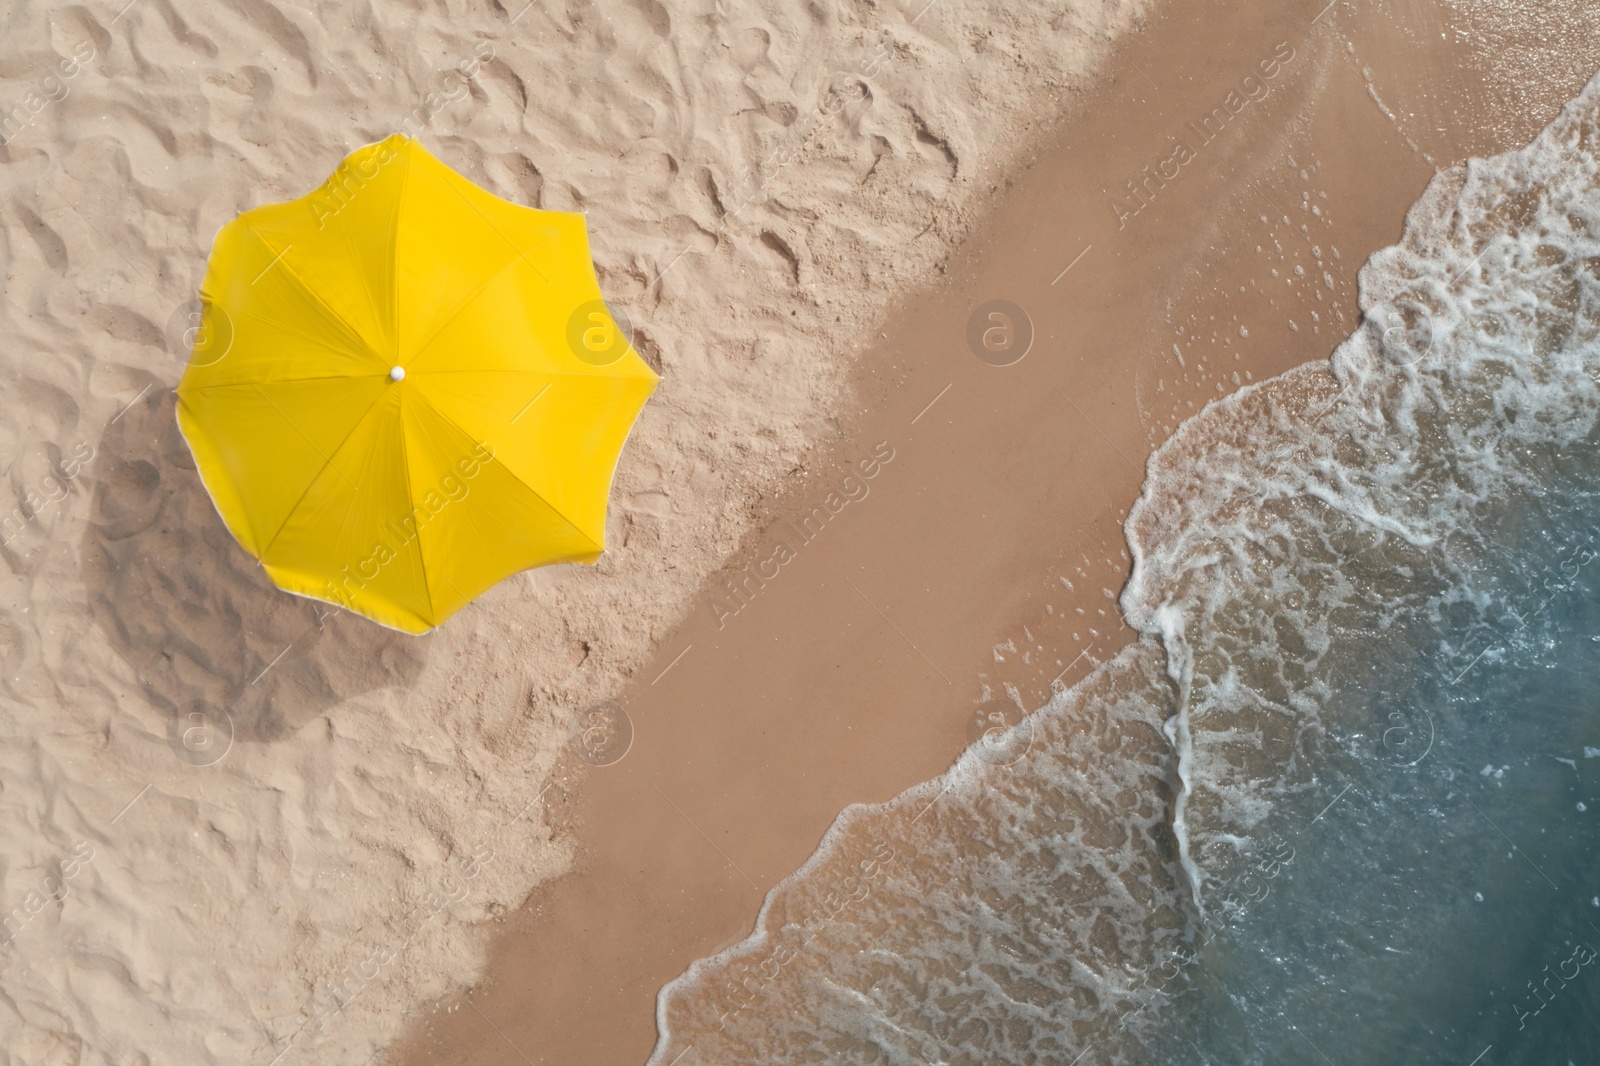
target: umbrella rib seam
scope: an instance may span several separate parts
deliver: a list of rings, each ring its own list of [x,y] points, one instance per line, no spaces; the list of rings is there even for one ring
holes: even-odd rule
[[[365,378],[388,378],[388,373],[375,373],[367,374],[331,375],[311,377],[295,378],[261,382],[252,381],[236,382],[227,382],[185,387],[180,385],[177,390],[180,394],[217,389],[249,387],[272,387],[321,381],[354,380]]]
[[[632,379],[644,377],[640,374],[604,374],[593,371],[516,369],[486,369],[459,368],[444,370],[420,370],[413,373],[426,375],[443,374],[460,374],[464,373],[479,374],[501,373],[506,374],[536,374],[555,377],[567,377],[588,379],[603,378]]]
[[[236,314],[240,322],[256,320],[281,330],[298,340],[313,346],[319,345],[328,346],[322,341],[303,330],[277,319],[272,318],[258,311],[247,311]],[[356,349],[349,353],[359,358],[362,351],[370,351],[360,337],[356,335]],[[235,316],[228,315],[231,321]],[[216,364],[206,364],[207,367]]]
[[[351,429],[350,433],[332,450],[295,502],[286,513],[278,528],[257,558],[265,564],[267,555],[275,544],[290,520],[304,502],[306,497],[332,464],[332,460],[348,441],[372,415],[372,413],[382,401],[383,397],[379,396]]]
[[[414,359],[422,355],[454,321],[467,311],[495,282],[521,260],[522,254],[518,251],[518,255],[507,262],[468,296],[458,308],[428,336],[425,341],[413,348],[407,360]],[[430,371],[417,371],[423,374]]]
[[[391,304],[397,314],[399,306],[398,285],[401,234],[399,220],[403,216],[407,190],[415,163],[414,150],[422,146],[414,137],[408,144],[413,150],[406,153],[405,166],[396,200],[395,238],[391,248],[393,260],[391,274]],[[415,514],[417,502],[412,485],[409,458],[409,443],[404,404],[405,396],[403,391],[398,398],[399,408],[399,426],[407,501],[411,515]],[[428,616],[426,620],[430,629],[437,625],[437,616],[433,601],[432,588],[427,574],[426,555],[422,527],[417,527],[416,543],[424,590],[428,603]],[[396,356],[404,359],[397,350]],[[400,341],[396,333],[396,345]]]
[[[395,215],[393,223],[393,240],[390,246],[390,306],[393,319],[391,323],[397,364],[401,356],[399,350],[399,268],[401,233],[401,220],[404,215],[407,189],[414,164],[414,149],[420,146],[415,138],[408,138],[404,160],[404,168],[400,176],[395,202]],[[402,420],[402,435],[404,429]]]
[[[463,368],[463,369],[408,371],[408,373],[418,375],[466,374],[531,374],[540,376],[588,379],[601,378],[636,379],[644,376],[637,374],[600,374],[584,371],[536,370],[508,369],[486,370]],[[362,378],[386,378],[389,374],[374,372],[370,374],[342,374],[283,379],[263,383],[251,381],[239,382],[222,382],[205,385],[179,386],[177,391],[182,394],[215,389],[249,387],[265,384],[270,386],[287,385],[318,381],[351,380]]]
[[[382,358],[372,347],[367,338],[322,298],[290,265],[284,258],[284,252],[278,252],[267,240],[248,220],[247,215],[241,215],[240,219],[245,227],[264,246],[277,253],[276,265],[281,266],[285,273],[294,280],[296,286],[320,307],[352,337],[357,341],[360,347],[381,364]]]
[[[404,409],[404,393],[399,396],[400,412],[400,434],[402,449],[402,463],[405,479],[407,500],[413,516],[416,510],[416,501],[410,475],[409,454],[409,442]],[[427,573],[425,546],[423,540],[423,528],[419,525],[416,531],[416,539],[419,565],[422,571],[423,587],[428,599],[428,621],[430,629],[437,625],[437,613],[434,605],[431,585]]]
[[[388,321],[390,328],[388,338],[391,344],[398,344],[392,328],[395,322],[394,303],[397,293],[397,286],[393,279],[397,266],[397,258],[393,250],[399,239],[399,208],[400,198],[396,196],[395,215],[391,225],[390,269],[391,273],[390,296],[390,305],[388,309]],[[347,253],[352,263],[361,261],[354,244],[354,235],[350,226],[339,226]],[[385,317],[375,305],[371,288],[364,282],[360,287],[368,309],[374,322],[383,322]],[[403,195],[405,177],[409,174],[409,162],[401,177],[401,191]]]
[[[521,485],[572,529],[590,543],[594,550],[603,551],[602,545],[595,542],[588,532],[579,527],[570,517],[554,505],[535,488],[530,485],[502,461],[501,465],[514,480]],[[478,440],[475,436],[429,401],[419,394],[419,402],[425,403],[436,416],[471,440]]]

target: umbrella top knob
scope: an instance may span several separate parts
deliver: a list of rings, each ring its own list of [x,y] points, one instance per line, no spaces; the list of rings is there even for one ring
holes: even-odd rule
[[[398,382],[404,379],[405,375],[405,371],[403,367],[399,366],[394,366],[389,372],[389,376],[392,381]]]

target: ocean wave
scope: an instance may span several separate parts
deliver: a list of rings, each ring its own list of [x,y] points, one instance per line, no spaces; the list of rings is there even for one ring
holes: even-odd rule
[[[1528,670],[1600,670],[1589,658],[1561,650],[1580,616],[1547,607],[1560,594],[1581,603],[1597,550],[1600,385],[1600,77],[1526,148],[1438,174],[1408,216],[1403,242],[1372,257],[1360,274],[1362,323],[1330,359],[1245,388],[1188,420],[1150,460],[1144,490],[1126,525],[1134,566],[1119,603],[1143,639],[1012,729],[1032,731],[1025,754],[999,761],[975,746],[946,774],[883,804],[845,810],[808,863],[769,892],[752,937],[695,965],[660,992],[654,1066],[693,1061],[736,1063],[1172,1062],[1191,1022],[1201,1061],[1287,1061],[1306,1052],[1314,1021],[1275,1042],[1246,1001],[1294,1002],[1319,1019],[1327,1010],[1272,986],[1280,969],[1382,1016],[1382,1003],[1428,984],[1412,972],[1370,978],[1358,994],[1337,983],[1379,950],[1343,925],[1312,928],[1311,900],[1356,899],[1403,950],[1472,920],[1466,882],[1482,875],[1481,833],[1433,841],[1435,867],[1416,866],[1413,828],[1474,802],[1464,780],[1497,781],[1495,756],[1569,746],[1585,715],[1527,717]],[[1261,914],[1304,951],[1237,989],[1272,952]],[[1505,1019],[1439,1026],[1440,1047],[1464,1046]],[[1433,902],[1397,908],[1392,898],[1442,883]],[[1347,828],[1327,815],[1340,801],[1363,804]],[[1400,1028],[1373,1022],[1370,1040],[1395,1040]],[[1279,887],[1299,877],[1300,904],[1289,905]]]

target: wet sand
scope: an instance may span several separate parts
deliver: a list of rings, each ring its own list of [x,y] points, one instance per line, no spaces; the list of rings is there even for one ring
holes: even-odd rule
[[[1491,91],[1472,99],[1465,44],[1419,45],[1413,30],[1428,7],[1241,2],[1171,5],[1123,45],[1092,97],[1042,139],[1033,164],[996,190],[992,214],[948,263],[941,286],[905,297],[861,359],[854,411],[840,414],[840,438],[791,476],[755,535],[630,690],[616,694],[635,730],[631,750],[616,764],[593,768],[576,759],[544,800],[580,847],[578,866],[497,927],[487,976],[470,994],[437,1003],[389,1058],[400,1063],[642,1063],[655,1042],[655,993],[690,963],[747,935],[765,891],[804,862],[842,806],[884,799],[943,770],[965,744],[972,708],[1012,687],[1030,709],[1130,638],[1113,604],[1128,565],[1120,525],[1140,487],[1144,458],[1178,421],[1221,393],[1326,354],[1359,320],[1354,279],[1368,254],[1398,238],[1403,216],[1437,166],[1524,142],[1585,79],[1575,64],[1512,114]],[[964,339],[973,309],[994,299],[1023,308],[1035,333],[1025,357],[1006,367],[980,361]],[[1431,114],[1431,86],[1448,72],[1456,94]]]

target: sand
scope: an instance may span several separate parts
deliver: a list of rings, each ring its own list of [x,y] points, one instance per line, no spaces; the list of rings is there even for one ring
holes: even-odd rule
[[[997,698],[1031,709],[1127,641],[1112,601],[1127,567],[1120,524],[1138,493],[1145,455],[1208,399],[1327,354],[1358,322],[1355,281],[1365,257],[1399,237],[1403,215],[1438,167],[1525,142],[1591,74],[1600,56],[1574,34],[1576,9],[1484,8],[1239,3],[1167,6],[1118,46],[1085,108],[1070,113],[931,285],[901,298],[862,358],[839,439],[815,450],[766,505],[757,528],[620,700],[633,726],[632,748],[612,766],[568,765],[564,836],[579,842],[575,873],[544,886],[504,924],[483,982],[420,1016],[395,1062],[606,1064],[643,1061],[655,1040],[654,994],[689,963],[746,935],[765,891],[802,863],[842,806],[885,798],[942,770],[967,741],[973,708]],[[1034,328],[1032,347],[1012,366],[989,366],[964,339],[972,309],[999,298],[1025,308]]]
[[[709,575],[745,542],[812,452],[855,420],[848,378],[894,294],[933,276],[1056,115],[1078,95],[1140,6],[1082,1],[1049,9],[949,0],[913,9],[753,3],[736,10],[671,3],[313,7],[248,0],[206,6],[118,0],[104,5],[10,10],[0,71],[5,403],[0,422],[7,501],[0,769],[6,838],[0,896],[10,917],[0,958],[0,1062],[360,1062],[401,1030],[408,1011],[479,979],[493,923],[571,865],[576,838],[557,835],[566,788],[556,769],[586,706],[654,678]],[[430,637],[411,639],[277,592],[221,527],[176,430],[171,402],[211,238],[237,212],[315,188],[348,151],[397,130],[417,134],[439,158],[493,192],[532,206],[588,211],[599,278],[664,382],[635,430],[616,478],[607,557],[596,568],[554,567],[506,582]]]
[[[1524,140],[1596,63],[1569,12],[1477,4],[1472,17],[1424,4],[1337,8],[1315,32],[1305,5],[1179,7],[1130,38],[1139,5],[1083,2],[1047,9],[959,0],[912,6],[460,4],[320,8],[247,0],[207,6],[114,2],[9,11],[0,70],[5,405],[0,410],[7,502],[0,770],[3,817],[0,1062],[362,1062],[410,1024],[413,1061],[641,1062],[653,1039],[652,999],[659,984],[748,929],[762,890],[799,864],[844,803],[883,798],[949,763],[976,703],[1009,692],[1029,707],[1116,647],[1121,517],[1135,496],[1143,455],[1186,413],[1241,380],[1321,356],[1349,321],[1355,265],[1388,239],[1434,164]],[[308,192],[352,149],[399,129],[485,188],[532,206],[588,210],[601,285],[636,322],[635,345],[665,376],[619,468],[606,561],[513,578],[428,638],[405,638],[276,592],[222,528],[194,473],[171,413],[193,298],[215,230],[242,209]],[[1170,158],[1172,132],[1224,99],[1284,39],[1298,54],[1121,229],[1112,194]],[[971,304],[994,297],[1026,306],[1038,334],[1025,359],[1007,368],[980,363],[962,341]],[[618,698],[636,734],[622,761],[594,768],[573,757],[584,707]],[[1311,243],[1341,264],[1320,302],[1292,269],[1312,262]],[[1448,36],[1406,32],[1431,17]],[[1250,278],[1266,295],[1232,296]]]

